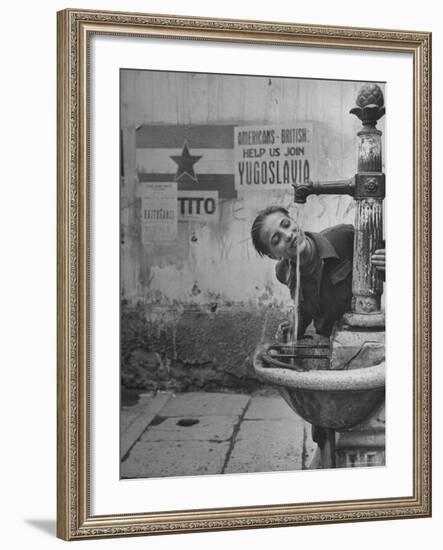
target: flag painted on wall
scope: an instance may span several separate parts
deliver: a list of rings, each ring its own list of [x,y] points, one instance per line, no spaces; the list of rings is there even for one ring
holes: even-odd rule
[[[193,212],[205,212],[205,216],[210,216],[213,208],[212,199],[218,195],[218,199],[234,199],[238,196],[235,188],[234,165],[234,125],[143,125],[137,128],[136,137],[136,163],[139,182],[177,182],[178,195],[184,197],[183,192],[191,192],[187,198],[192,198],[195,208]],[[195,201],[199,198],[200,191],[202,200],[200,206]]]

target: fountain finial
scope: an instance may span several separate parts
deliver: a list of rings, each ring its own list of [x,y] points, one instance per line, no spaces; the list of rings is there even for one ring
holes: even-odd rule
[[[368,83],[363,85],[359,91],[356,101],[357,106],[350,110],[350,113],[356,115],[362,122],[364,126],[375,128],[378,120],[385,114],[384,99],[383,93],[380,87],[374,83]]]

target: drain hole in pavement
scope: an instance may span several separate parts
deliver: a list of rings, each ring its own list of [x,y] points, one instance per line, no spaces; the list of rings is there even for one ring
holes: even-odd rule
[[[188,418],[184,418],[177,421],[177,425],[185,427],[189,427],[199,423],[199,420],[197,419]]]

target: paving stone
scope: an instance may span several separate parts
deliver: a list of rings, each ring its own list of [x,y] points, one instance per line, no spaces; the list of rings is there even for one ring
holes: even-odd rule
[[[121,432],[124,432],[134,419],[137,415],[135,412],[129,409],[122,409],[120,413],[120,428]]]
[[[229,415],[238,416],[243,412],[250,399],[250,395],[244,395],[221,393],[211,393],[192,392],[184,394],[179,394],[174,398],[171,399],[161,412],[161,416],[178,416],[182,417],[187,416],[214,416]]]
[[[136,406],[121,411],[120,455],[122,459],[131,447],[137,440],[149,424],[171,397],[172,393],[160,393],[154,396],[152,395],[141,395],[139,401]]]
[[[216,443],[212,442],[188,441],[179,442],[165,441],[161,442],[139,441],[132,449],[128,457],[121,465],[121,478],[146,478],[172,476],[180,476],[214,474],[221,473],[229,447],[229,442]]]
[[[294,419],[266,420],[244,420],[241,425],[235,441],[234,446],[225,471],[226,473],[287,471],[303,469],[303,453],[305,436],[305,423],[294,414]]]
[[[166,418],[159,424],[154,426],[150,426],[144,433],[141,438],[142,441],[223,441],[229,440],[232,435],[236,424],[239,420],[239,416],[206,416],[204,417],[183,417],[185,418],[175,417]],[[189,425],[191,421],[197,423]],[[183,422],[185,425],[178,424]]]
[[[281,397],[266,397],[256,396],[251,398],[251,401],[244,417],[246,419],[269,419],[292,418],[297,415]]]
[[[122,432],[126,430],[128,427],[139,415],[151,401],[151,400],[155,399],[155,396],[150,394],[141,394],[138,399],[137,403],[133,405],[129,406],[125,406],[121,408],[120,415],[120,427]]]
[[[310,464],[316,446],[311,440],[311,426],[298,417],[280,396],[267,397],[194,392],[173,397],[157,413],[157,422],[147,428],[145,424],[140,438],[133,445],[126,460],[121,464],[121,476],[125,478],[178,476],[195,475],[268,471],[287,471],[305,468]],[[142,396],[136,406],[122,409],[122,427],[128,435],[141,427],[141,420],[152,402],[154,396]],[[234,440],[233,433],[246,408],[246,413]],[[184,420],[187,425],[198,419],[193,425],[181,426],[176,423]],[[229,452],[230,457],[226,470],[224,466]]]

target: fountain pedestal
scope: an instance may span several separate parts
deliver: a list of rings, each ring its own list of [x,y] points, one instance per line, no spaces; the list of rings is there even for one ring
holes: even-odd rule
[[[346,431],[337,431],[335,461],[336,467],[381,466],[385,464],[385,424],[384,417],[385,407],[384,400],[379,408],[375,407],[367,419]],[[331,337],[331,369],[359,369],[369,365],[374,365],[385,361],[385,330],[373,330],[364,332],[353,329],[338,327]]]
[[[335,458],[337,467],[350,467],[381,466],[385,465],[385,406],[383,402],[380,408],[375,410],[368,419],[349,430],[338,434],[336,446],[336,454]]]

